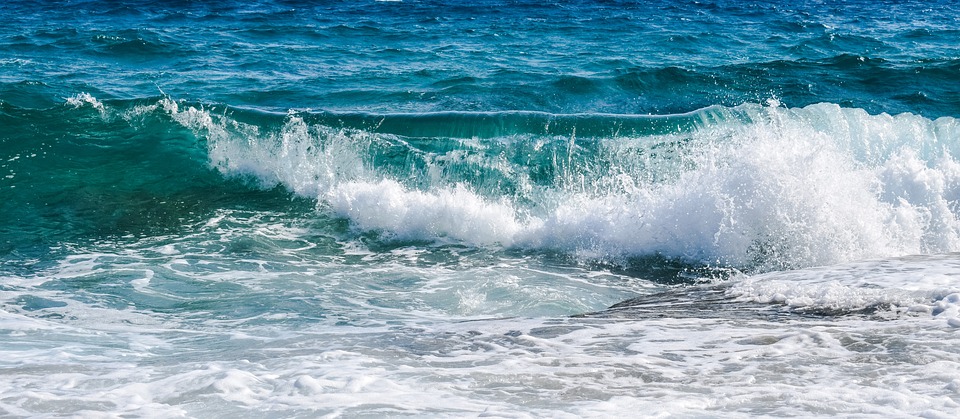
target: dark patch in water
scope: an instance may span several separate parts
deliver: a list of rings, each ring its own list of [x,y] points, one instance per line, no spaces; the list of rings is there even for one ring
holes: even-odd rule
[[[769,304],[739,300],[727,294],[728,285],[684,286],[653,294],[640,296],[619,302],[602,311],[581,314],[572,316],[578,318],[600,318],[641,320],[646,319],[673,318],[698,318],[702,319],[735,318],[747,319],[754,318],[772,321],[819,318],[826,319],[837,317],[859,316],[880,320],[890,313],[891,307],[886,304],[876,304],[857,309],[842,309],[822,307],[792,307],[778,303]]]

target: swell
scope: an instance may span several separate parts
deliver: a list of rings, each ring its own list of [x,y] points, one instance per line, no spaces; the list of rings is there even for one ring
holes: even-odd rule
[[[253,177],[266,185],[282,185],[298,195],[316,199],[321,212],[348,219],[357,231],[376,232],[389,240],[422,240],[559,251],[605,261],[647,255],[753,271],[789,269],[877,257],[956,251],[960,246],[960,231],[957,217],[960,176],[955,159],[959,126],[954,118],[927,119],[913,114],[876,115],[827,103],[790,109],[774,106],[745,105],[733,108],[711,108],[685,115],[658,117],[567,116],[524,113],[393,115],[353,115],[331,128],[328,114],[289,114],[277,129],[255,141],[238,141],[246,130],[188,115],[199,110],[191,108],[180,118],[206,134],[213,162],[223,174]],[[699,122],[670,130],[634,129],[630,135],[610,135],[616,122],[689,121]],[[543,123],[552,118],[601,125],[600,137],[580,136],[580,124],[553,133]],[[537,123],[490,129],[485,137],[476,127],[499,119],[541,118]]]

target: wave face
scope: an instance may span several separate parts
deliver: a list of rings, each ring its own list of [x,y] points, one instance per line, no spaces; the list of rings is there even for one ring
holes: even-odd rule
[[[790,109],[773,104],[707,108],[687,114],[651,117],[598,114],[493,113],[361,114],[294,113],[281,115],[165,99],[104,103],[89,95],[76,95],[58,108],[42,111],[14,109],[8,120],[27,125],[26,119],[54,117],[64,123],[10,151],[4,183],[18,194],[4,204],[11,213],[38,218],[27,225],[84,234],[141,231],[167,223],[174,227],[194,213],[216,209],[222,201],[245,205],[288,206],[275,186],[312,202],[334,227],[345,218],[358,233],[371,232],[388,241],[438,242],[562,252],[608,262],[655,256],[696,264],[756,272],[817,266],[863,259],[960,251],[960,166],[953,156],[960,154],[960,126],[954,118],[929,119],[912,114],[878,115],[825,103]],[[81,141],[54,139],[81,124],[89,135]]]
[[[173,117],[208,135],[211,163],[227,176],[252,176],[265,185],[281,184],[298,195],[318,200],[319,207],[351,220],[360,230],[374,230],[402,240],[452,240],[469,244],[559,250],[603,258],[656,255],[747,270],[786,269],[881,257],[960,251],[958,212],[960,166],[954,158],[960,146],[960,127],[953,117],[932,121],[912,114],[874,116],[828,103],[793,109],[746,105],[735,108],[709,108],[687,115],[637,119],[604,115],[542,116],[544,129],[560,120],[569,125],[569,135],[546,135],[538,129],[519,129],[491,138],[409,137],[307,123],[311,116],[286,116],[281,129],[255,141],[230,126],[229,118],[217,122],[174,110]],[[475,119],[494,119],[511,128],[524,126],[530,115],[505,114],[488,115],[450,114],[416,116],[440,131],[468,131]],[[578,121],[588,126],[620,127],[631,122],[642,126],[622,136],[577,136]],[[642,134],[653,125],[673,126],[676,132]],[[385,122],[404,117],[385,115],[380,119]]]

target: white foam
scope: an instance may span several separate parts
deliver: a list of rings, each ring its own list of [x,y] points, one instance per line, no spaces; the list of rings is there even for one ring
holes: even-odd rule
[[[763,298],[767,291],[794,284],[781,292],[803,304],[852,308],[878,300],[925,305],[928,309],[876,322],[855,316],[769,321],[755,317],[649,318],[639,321],[561,318],[572,312],[598,307],[642,290],[639,279],[619,277],[604,281],[586,268],[540,264],[528,257],[492,259],[471,248],[463,260],[454,254],[440,262],[429,246],[352,254],[366,259],[331,263],[294,239],[306,240],[312,232],[273,224],[269,213],[223,210],[185,235],[124,244],[117,255],[103,251],[75,255],[44,273],[58,280],[8,282],[0,295],[0,363],[0,412],[21,416],[242,416],[252,411],[265,416],[381,416],[628,417],[640,411],[650,415],[849,416],[944,416],[956,411],[960,367],[955,330],[960,321],[959,259],[952,255],[892,259],[754,276],[728,284],[745,298]],[[226,244],[266,236],[272,245],[263,255],[224,252]],[[27,295],[67,304],[27,312],[21,297]],[[136,293],[149,293],[148,307],[118,307],[116,300],[137,301]],[[152,305],[149,300],[166,298],[197,305]]]
[[[960,138],[956,120],[946,118],[933,122],[913,115],[871,116],[857,110],[847,110],[831,105],[816,105],[801,109],[764,108],[756,111],[756,122],[745,125],[722,125],[695,132],[685,146],[688,167],[671,182],[643,182],[639,173],[633,173],[634,191],[596,196],[575,195],[557,207],[544,223],[544,230],[533,234],[539,244],[582,248],[586,242],[603,252],[656,253],[697,261],[764,270],[823,265],[866,258],[959,251],[957,210],[958,164],[947,151],[937,151],[940,141]],[[921,151],[931,155],[920,161],[918,155]]]
[[[517,221],[514,208],[508,203],[489,202],[462,186],[458,186],[427,192],[407,189],[394,180],[383,180],[378,183],[360,182],[350,182],[339,185],[324,197],[334,211],[350,218],[361,228],[367,230],[384,230],[402,238],[415,239],[445,237],[482,245],[496,244],[511,245],[513,239],[523,226]]]
[[[83,106],[88,105],[100,112],[102,115],[106,115],[106,106],[95,97],[88,93],[82,92],[84,93],[79,93],[71,97],[66,98],[66,104],[73,106],[75,108],[79,108]]]
[[[690,415],[738,413],[751,416],[820,415],[900,416],[943,415],[956,410],[958,362],[944,331],[901,322],[824,321],[800,324],[742,323],[726,320],[650,319],[640,322],[511,319],[462,323],[427,323],[407,330],[316,326],[279,338],[268,338],[279,330],[246,330],[263,338],[223,350],[180,352],[167,349],[129,349],[96,342],[64,345],[55,351],[67,354],[104,350],[116,358],[57,356],[52,348],[19,354],[25,357],[5,358],[7,380],[0,380],[0,409],[31,416],[67,412],[94,415],[106,412],[141,416],[239,414],[253,410],[267,416],[316,415],[373,415],[537,417],[606,417],[635,415],[639,409],[650,415]],[[193,336],[185,330],[156,333],[159,338],[182,345],[207,345],[226,336],[214,330]],[[131,332],[114,337],[129,340],[137,335]],[[5,356],[18,353],[9,347],[3,347]]]

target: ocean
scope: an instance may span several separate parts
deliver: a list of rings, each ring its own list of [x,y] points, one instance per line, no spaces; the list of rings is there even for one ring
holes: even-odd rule
[[[509,1],[404,0],[400,1],[4,1],[0,6],[0,417],[553,417],[956,417],[960,409],[960,72],[960,4],[948,1],[789,0]]]

